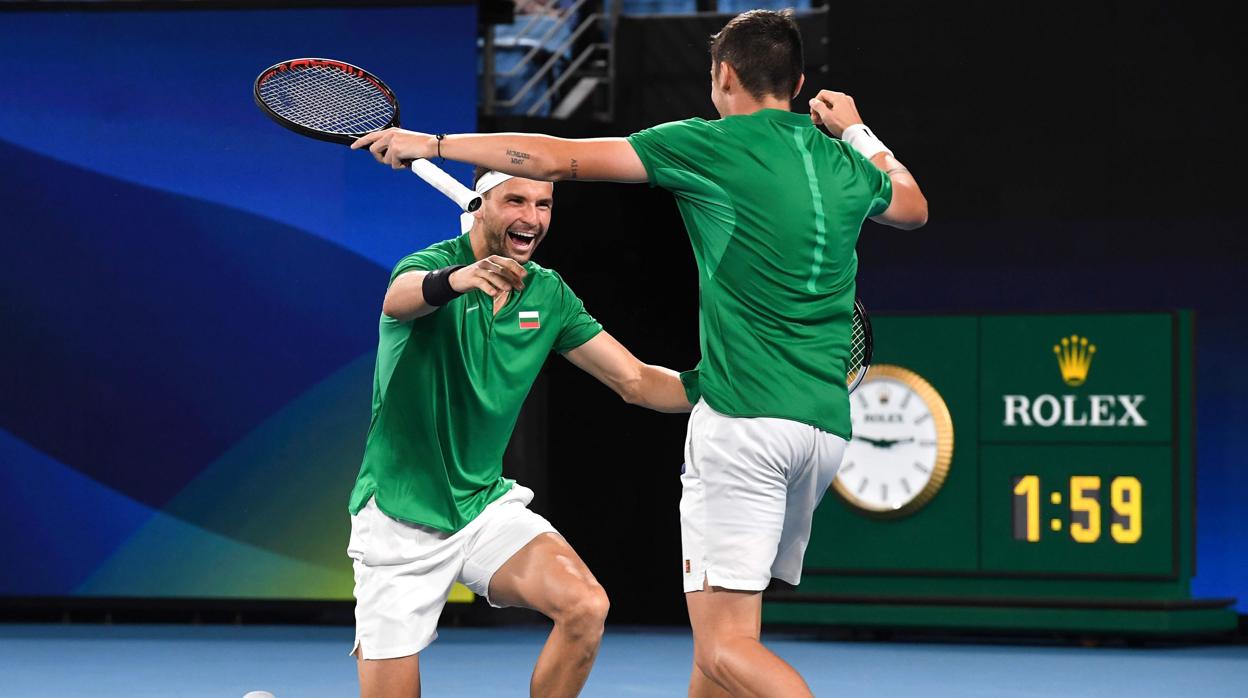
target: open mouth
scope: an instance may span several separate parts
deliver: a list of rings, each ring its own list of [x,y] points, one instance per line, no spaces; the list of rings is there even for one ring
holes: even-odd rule
[[[534,233],[515,231],[507,231],[507,236],[513,247],[520,251],[526,251],[531,249],[536,239],[536,234]]]

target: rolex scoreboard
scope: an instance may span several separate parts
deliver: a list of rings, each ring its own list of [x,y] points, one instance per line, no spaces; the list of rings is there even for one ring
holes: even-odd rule
[[[1164,634],[1215,632],[1235,627],[1232,599],[1192,599],[1189,581],[1194,574],[1193,321],[1189,312],[1124,314],[1052,314],[874,318],[875,364],[850,400],[854,432],[837,477],[816,513],[801,584],[796,590],[768,592],[763,618],[773,623]]]

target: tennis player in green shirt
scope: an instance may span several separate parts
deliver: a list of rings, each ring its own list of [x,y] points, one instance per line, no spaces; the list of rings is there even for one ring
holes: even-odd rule
[[[694,663],[688,695],[810,696],[800,674],[760,643],[761,593],[774,577],[797,585],[814,510],[838,469],[850,431],[846,376],[857,263],[855,245],[865,219],[909,230],[927,222],[927,203],[912,175],[863,123],[852,97],[825,89],[810,101],[808,114],[788,111],[803,82],[801,37],[791,13],[754,10],[735,17],[714,37],[711,46],[711,98],[721,119],[671,122],[623,138],[569,139],[523,134],[432,135],[394,129],[367,135],[352,146],[369,149],[378,161],[400,170],[410,159],[440,156],[542,180],[576,179],[650,183],[675,194],[699,270],[701,360],[697,370],[682,375],[691,396],[700,396],[690,418],[682,482],[681,521],[684,587],[694,639]]]
[[[607,595],[577,554],[544,518],[526,508],[534,492],[502,476],[502,458],[524,400],[550,352],[557,352],[610,387],[628,402],[667,412],[690,411],[685,389],[675,371],[643,364],[604,331],[558,274],[529,260],[546,235],[553,201],[553,184],[479,170],[475,187],[484,205],[468,218],[469,232],[407,256],[396,265],[383,303],[370,425],[363,460],[350,501],[352,527],[348,553],[354,562],[357,630],[355,646],[362,696],[419,696],[419,654],[436,636],[436,624],[452,584],[459,580],[495,607],[516,606],[534,609],[554,620],[554,627],[538,660],[530,687],[534,696],[576,696],[584,684],[597,651],[608,606]]]

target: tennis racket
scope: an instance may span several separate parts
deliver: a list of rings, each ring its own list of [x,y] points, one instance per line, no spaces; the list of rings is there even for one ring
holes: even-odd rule
[[[261,110],[280,125],[301,135],[329,142],[349,145],[367,133],[399,126],[399,102],[394,92],[378,77],[359,67],[337,60],[318,58],[300,58],[281,62],[262,71],[254,82],[254,100]],[[420,158],[411,163],[412,171],[453,201],[465,212],[473,212],[481,206],[481,197],[429,161]]]
[[[852,322],[850,359],[848,363],[847,383],[850,394],[861,384],[867,373],[872,360],[873,350],[873,333],[869,315],[861,300],[856,298]]]

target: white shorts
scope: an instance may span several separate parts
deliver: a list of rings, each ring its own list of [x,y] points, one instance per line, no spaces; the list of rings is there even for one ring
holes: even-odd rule
[[[701,591],[705,580],[709,585],[734,590],[763,591],[774,577],[795,585],[799,583],[814,510],[830,485],[840,465],[847,441],[801,422],[776,418],[741,418],[719,414],[700,399],[691,412],[686,442],[680,508],[685,592]]]
[[[351,520],[351,535],[348,550],[355,571],[356,633],[352,654],[362,649],[363,659],[397,658],[419,653],[437,637],[436,626],[453,583],[459,581],[497,607],[488,595],[490,581],[497,570],[530,541],[542,533],[557,532],[545,518],[527,509],[534,492],[516,483],[507,493],[487,506],[472,522],[454,534],[393,519],[381,511],[372,498]]]

